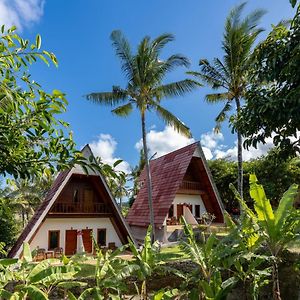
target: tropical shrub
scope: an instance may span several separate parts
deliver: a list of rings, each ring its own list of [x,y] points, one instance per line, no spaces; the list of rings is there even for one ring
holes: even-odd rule
[[[282,251],[288,246],[290,242],[294,241],[299,238],[300,226],[300,211],[295,209],[293,206],[294,201],[298,191],[298,185],[294,184],[286,191],[280,201],[277,209],[273,210],[269,200],[267,198],[264,191],[263,186],[259,184],[256,177],[253,173],[249,178],[250,186],[250,194],[254,201],[254,212],[250,210],[244,201],[239,196],[236,191],[236,196],[241,204],[244,216],[249,220],[248,227],[252,232],[251,236],[254,243],[266,246],[264,250],[273,257],[271,266],[272,268],[273,295],[274,299],[281,299],[280,292],[280,287],[278,275],[278,264]]]

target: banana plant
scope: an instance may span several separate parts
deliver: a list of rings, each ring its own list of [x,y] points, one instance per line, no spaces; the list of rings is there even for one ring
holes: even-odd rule
[[[224,217],[226,226],[229,230],[229,234],[223,238],[221,243],[218,246],[219,250],[218,254],[223,266],[224,270],[227,270],[243,284],[245,299],[248,299],[248,294],[254,300],[258,299],[260,289],[269,282],[268,278],[270,277],[271,272],[270,268],[265,266],[272,260],[268,255],[263,255],[260,253],[256,253],[260,246],[258,234],[256,232],[258,229],[257,224],[253,223],[252,220],[243,214],[240,219],[234,222],[229,214],[225,212]],[[238,195],[237,189],[233,191]],[[253,213],[250,210],[249,213]]]
[[[230,277],[225,280],[223,280],[221,273],[222,266],[219,256],[218,246],[220,242],[213,233],[201,244],[197,241],[192,227],[188,224],[184,218],[181,219],[184,225],[184,230],[187,240],[182,242],[181,246],[183,250],[198,267],[195,272],[191,273],[187,279],[188,284],[192,283],[193,285],[198,287],[198,289],[191,290],[187,297],[190,299],[211,299],[220,300],[225,299],[230,291],[238,280],[234,277]]]
[[[1,260],[0,264],[2,267],[6,267],[6,277],[9,281],[13,281],[18,283],[15,287],[14,292],[5,291],[5,286],[2,286],[1,295],[2,299],[26,299],[47,300],[49,295],[53,290],[53,289],[66,282],[74,279],[74,276],[78,270],[74,265],[62,265],[60,260],[56,259],[47,259],[37,264],[33,264],[32,256],[29,245],[28,243],[23,243],[23,256],[20,260],[12,259]]]
[[[116,300],[121,299],[123,293],[127,290],[127,286],[124,280],[131,275],[137,268],[136,266],[130,265],[127,261],[120,258],[119,255],[129,246],[125,245],[112,252],[110,250],[103,252],[94,241],[94,246],[96,250],[96,265],[95,272],[96,286],[85,290],[83,292],[79,297],[78,300],[93,299],[112,299]],[[77,298],[70,292],[68,292],[69,299],[73,300]]]
[[[144,300],[148,299],[148,295],[147,284],[149,279],[153,273],[163,271],[163,267],[164,263],[159,257],[160,251],[160,245],[158,241],[153,242],[152,244],[151,239],[152,228],[150,224],[145,237],[143,246],[141,248],[137,248],[133,241],[129,240],[129,246],[131,251],[133,255],[133,259],[132,263],[137,269],[136,273],[138,278],[142,283],[140,289],[136,285],[137,292],[141,299]]]
[[[243,212],[247,218],[249,218],[256,228],[256,241],[265,244],[269,253],[273,257],[272,264],[273,299],[277,300],[281,300],[278,272],[278,264],[281,252],[289,245],[289,243],[299,238],[300,228],[300,211],[295,209],[293,205],[296,196],[298,192],[298,185],[294,184],[286,191],[280,201],[276,210],[272,208],[270,201],[267,198],[264,191],[263,186],[258,183],[257,177],[252,173],[249,178],[250,188],[250,195],[254,202],[254,212],[249,209],[244,201],[243,201],[236,192],[237,198],[241,204]]]

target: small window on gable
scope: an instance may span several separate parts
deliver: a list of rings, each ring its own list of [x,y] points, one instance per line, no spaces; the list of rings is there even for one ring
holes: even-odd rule
[[[106,229],[98,229],[97,232],[97,242],[98,246],[106,246]]]
[[[168,216],[170,218],[172,218],[174,215],[174,205],[171,205],[169,209]]]
[[[49,231],[48,238],[48,249],[51,250],[55,249],[55,248],[59,247],[60,231],[58,230],[52,230],[54,231]]]
[[[195,217],[200,218],[200,205],[195,205]]]

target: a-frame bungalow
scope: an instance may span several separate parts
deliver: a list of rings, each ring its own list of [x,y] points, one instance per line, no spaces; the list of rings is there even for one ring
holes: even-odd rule
[[[200,223],[205,212],[215,216],[214,223],[224,223],[223,206],[209,169],[203,152],[200,143],[197,142],[150,161],[150,166],[152,181],[152,186],[154,218],[156,238],[163,242],[171,241],[174,237],[173,231],[180,228],[180,217],[184,216],[187,222],[193,225]],[[140,189],[131,209],[130,209],[126,220],[130,227],[133,235],[138,241],[142,240],[149,225],[149,210],[147,188],[146,173],[144,168],[141,174],[139,180]]]
[[[128,237],[131,237],[128,227],[104,179],[99,172],[89,171],[88,175],[84,172],[80,166],[76,166],[71,169],[61,172],[57,177],[45,198],[23,231],[15,244],[9,253],[9,257],[19,257],[22,253],[22,246],[23,242],[28,242],[32,250],[37,249],[42,249],[46,251],[46,254],[50,254],[56,249],[60,249],[65,255],[72,255],[84,247],[84,251],[88,253],[93,253],[93,247],[92,236],[99,246],[106,247],[117,247],[128,242]],[[83,148],[82,152],[84,157],[88,158],[93,155],[88,145]]]

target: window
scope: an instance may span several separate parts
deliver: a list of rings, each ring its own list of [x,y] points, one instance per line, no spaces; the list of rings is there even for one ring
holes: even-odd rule
[[[58,230],[54,230],[56,231],[49,231],[48,238],[48,250],[51,250],[56,248],[59,247],[60,231]]]
[[[168,216],[170,218],[172,218],[174,215],[174,207],[172,204],[169,209]]]
[[[106,229],[98,229],[97,234],[97,244],[100,246],[106,246]]]
[[[192,214],[193,212],[193,206],[194,205],[190,204],[188,206],[191,212]]]
[[[200,218],[200,205],[195,205],[195,217]]]

